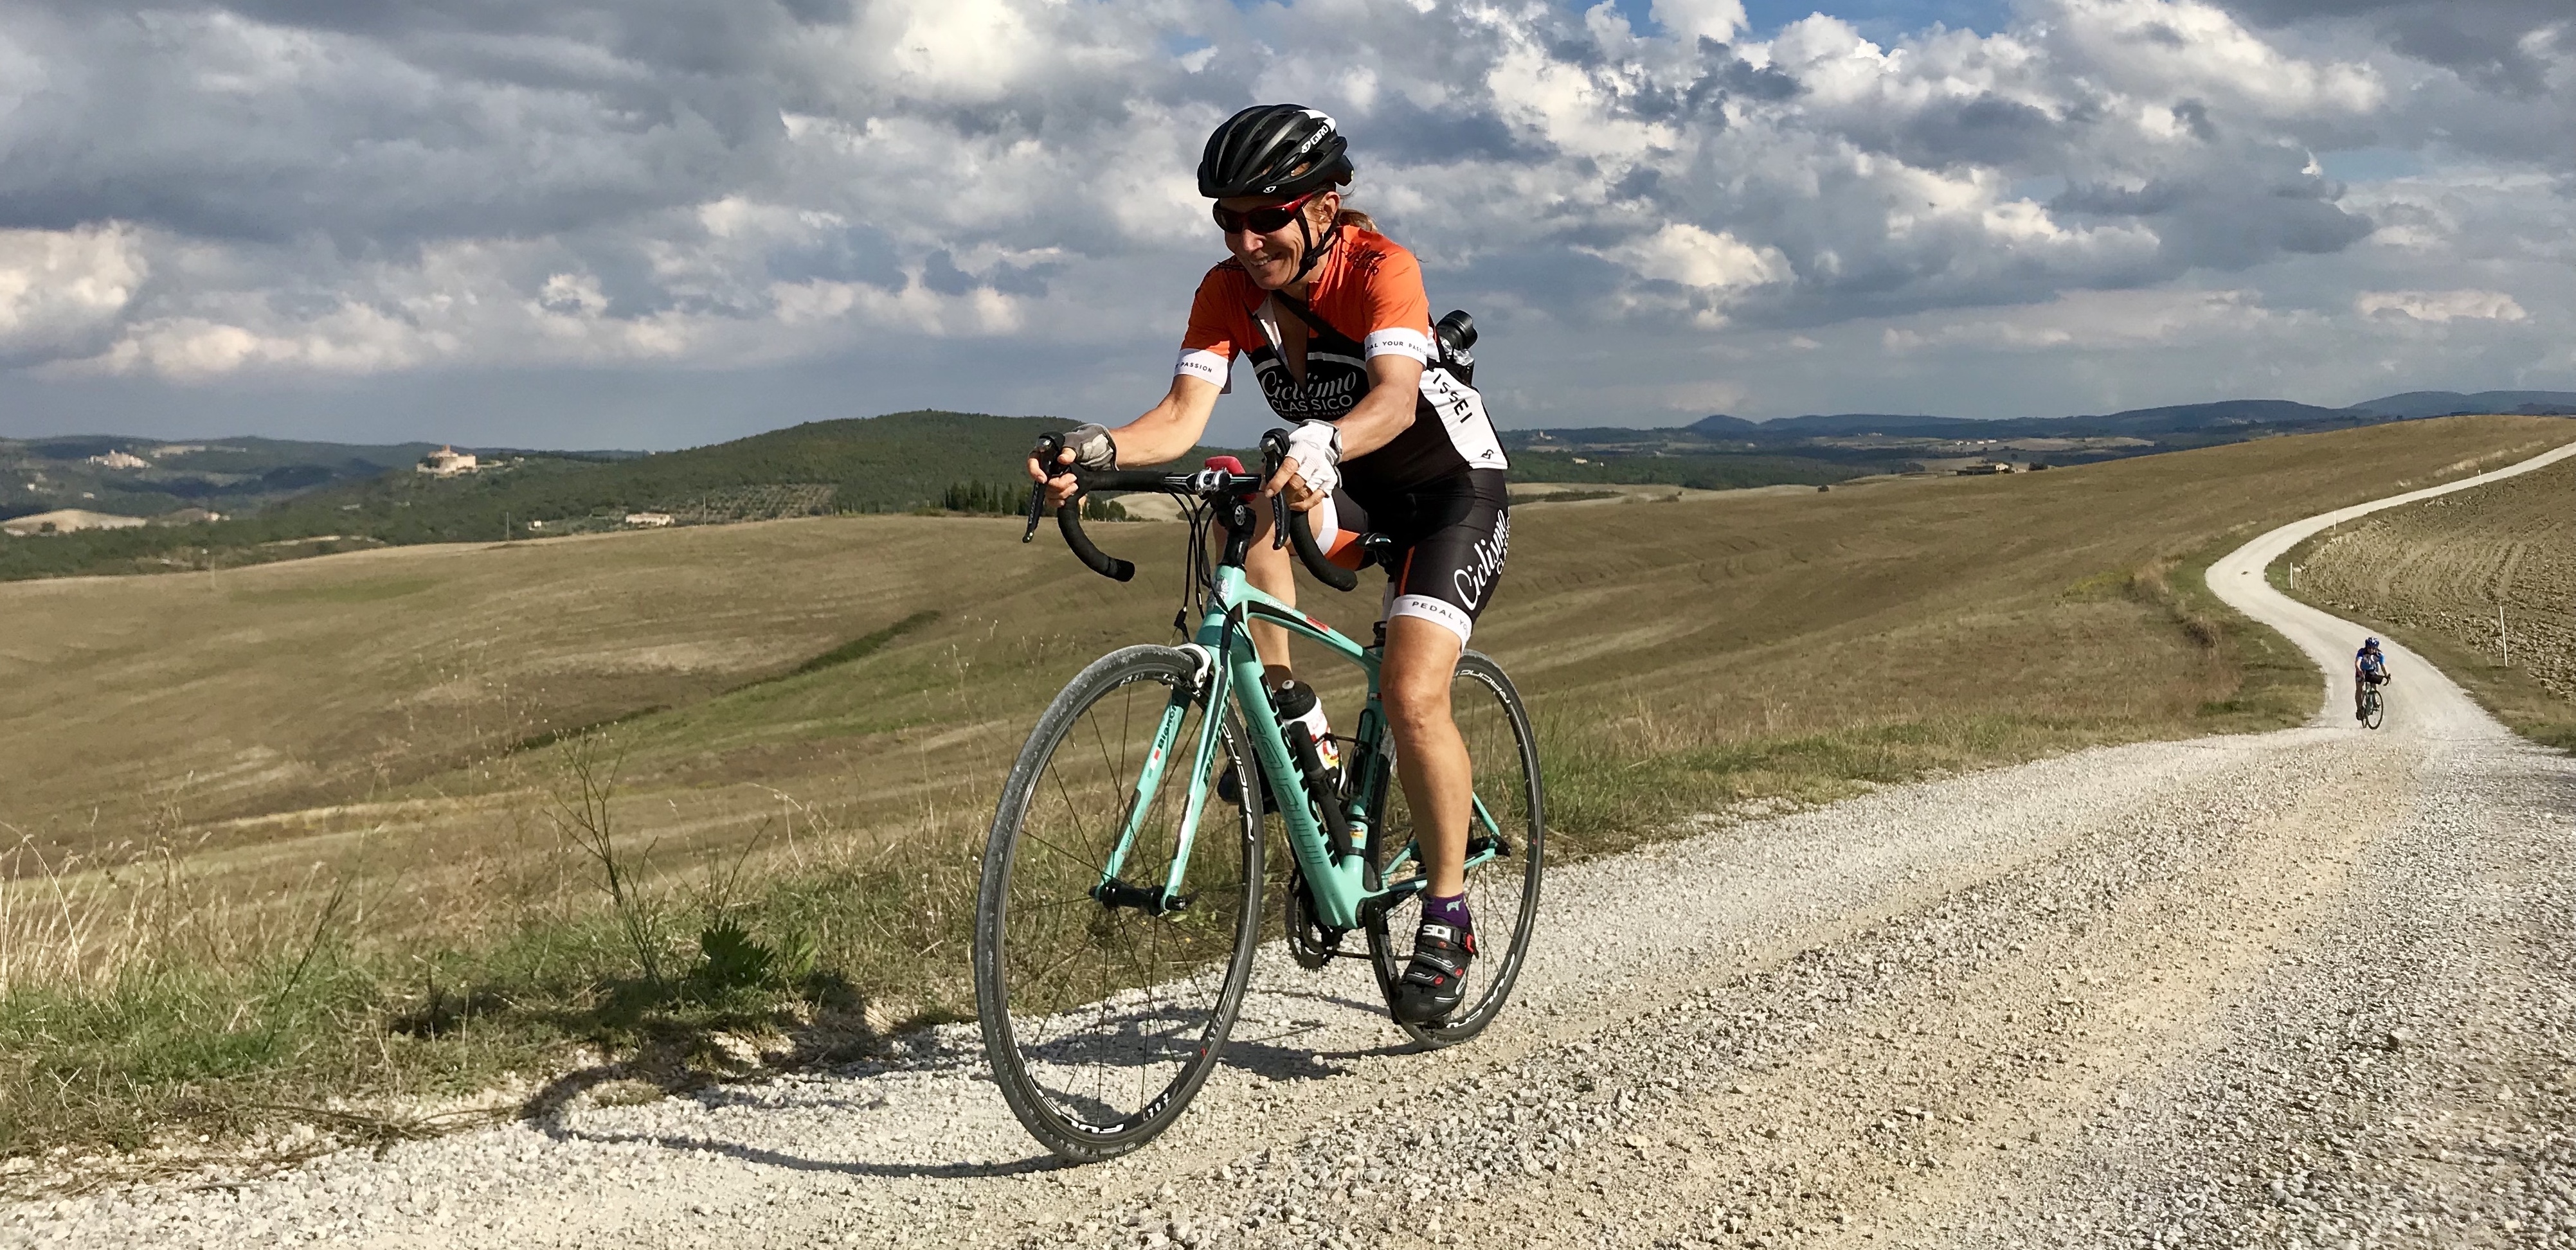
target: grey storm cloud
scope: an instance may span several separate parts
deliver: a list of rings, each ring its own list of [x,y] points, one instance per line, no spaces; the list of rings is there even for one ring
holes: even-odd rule
[[[709,189],[755,181],[775,163],[786,84],[764,70],[761,49],[779,47],[791,28],[785,11],[762,5],[567,6],[280,4],[118,11],[86,6],[17,11],[6,32],[30,73],[10,83],[16,98],[1,126],[0,220],[56,229],[105,218],[147,223],[190,237],[270,242],[324,232],[357,249],[452,237],[549,234],[695,202]]]
[[[1216,247],[1189,172],[1206,130],[1247,101],[1291,99],[1326,109],[1350,132],[1361,175],[1352,196],[1420,252],[1439,289],[1497,310],[1496,322],[1694,354],[1730,339],[1885,324],[1889,343],[1951,341],[1896,321],[2199,283],[2340,255],[2364,282],[2413,290],[2479,219],[2535,241],[2565,230],[2566,204],[2488,204],[2477,186],[2353,186],[2318,156],[2362,148],[2469,155],[2531,177],[2576,175],[2564,142],[2576,48],[2564,1],[2030,0],[2005,30],[1928,32],[1883,46],[1821,14],[1756,40],[1725,3],[1662,2],[1652,23],[1554,3],[1239,6],[1219,0],[652,0],[623,4],[286,0],[131,8],[0,2],[0,360],[40,378],[210,379],[651,363],[718,369],[771,367],[858,351],[1020,341],[1074,356],[1153,353]],[[1571,367],[1529,374],[1529,405],[1567,404],[1585,384]],[[2245,316],[2243,299],[2156,310],[2157,325]],[[2356,299],[2309,283],[2299,297],[2319,309]]]
[[[2454,71],[2493,88],[2525,96],[2541,94],[2550,87],[2550,54],[2563,55],[2576,48],[2576,12],[2563,0],[2229,0],[2225,7],[2271,27],[2339,20],[2365,25],[2383,36],[2395,52]]]
[[[2323,254],[2337,252],[2370,235],[2376,227],[2370,219],[2337,205],[2343,189],[2321,179],[2294,175],[2265,183],[2237,172],[2216,185],[2157,181],[2135,189],[2112,186],[2074,187],[2049,201],[2051,210],[2071,215],[2142,220],[2154,223],[2168,273],[2190,268],[2243,269],[2286,253]]]

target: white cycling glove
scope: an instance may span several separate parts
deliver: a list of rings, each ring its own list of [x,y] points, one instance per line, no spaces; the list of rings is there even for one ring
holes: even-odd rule
[[[1286,455],[1298,463],[1296,475],[1313,491],[1329,495],[1339,484],[1338,464],[1341,445],[1337,426],[1317,419],[1303,422],[1288,434]]]
[[[1102,471],[1114,469],[1117,464],[1117,448],[1106,427],[1096,424],[1082,424],[1063,433],[1064,445],[1074,452],[1076,465],[1089,470]],[[1055,466],[1046,466],[1052,473]]]

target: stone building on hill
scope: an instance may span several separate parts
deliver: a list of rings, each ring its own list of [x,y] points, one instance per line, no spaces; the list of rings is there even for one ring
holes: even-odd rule
[[[416,472],[442,478],[477,472],[481,466],[475,454],[456,451],[452,446],[443,446],[440,450],[421,459],[416,466]]]

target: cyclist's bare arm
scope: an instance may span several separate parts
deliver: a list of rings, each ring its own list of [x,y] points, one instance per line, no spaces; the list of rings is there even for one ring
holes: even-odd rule
[[[1410,427],[1415,417],[1424,364],[1405,356],[1388,353],[1369,358],[1370,388],[1352,410],[1335,423],[1340,433],[1341,457],[1345,462],[1385,446]],[[1320,503],[1323,495],[1305,489],[1295,458],[1284,459],[1278,472],[1264,485],[1264,496],[1286,492],[1291,506],[1306,512]]]
[[[1194,376],[1176,375],[1165,397],[1135,421],[1109,431],[1117,446],[1120,467],[1143,467],[1167,463],[1191,450],[1204,432],[1220,390],[1216,385]],[[1069,473],[1049,479],[1032,456],[1026,466],[1033,481],[1047,483],[1049,509],[1058,508],[1073,497],[1077,482]],[[1059,464],[1071,464],[1074,453],[1069,447],[1059,455]]]

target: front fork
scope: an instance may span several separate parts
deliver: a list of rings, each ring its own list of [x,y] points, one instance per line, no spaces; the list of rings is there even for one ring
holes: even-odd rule
[[[1157,916],[1187,909],[1191,899],[1183,890],[1188,862],[1205,805],[1209,764],[1220,747],[1226,692],[1226,666],[1216,663],[1205,647],[1192,643],[1180,648],[1198,662],[1187,688],[1176,688],[1163,711],[1150,752],[1127,804],[1118,838],[1090,895],[1107,907],[1135,907]],[[1207,708],[1192,747],[1190,777],[1182,820],[1164,882],[1159,888],[1130,884],[1121,874],[1159,789],[1190,707],[1195,702]]]

